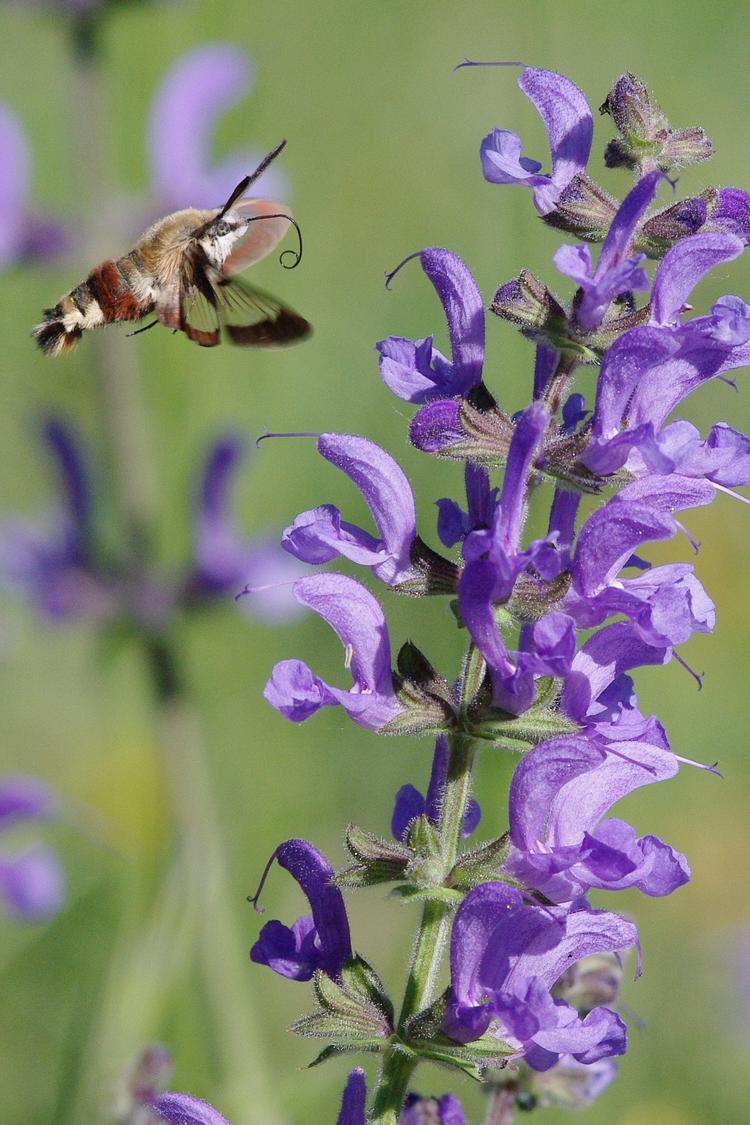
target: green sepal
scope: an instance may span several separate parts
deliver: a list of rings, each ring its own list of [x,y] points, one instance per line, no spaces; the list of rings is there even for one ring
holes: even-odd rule
[[[401,879],[412,857],[411,851],[403,844],[387,840],[357,825],[350,823],[346,831],[346,846],[356,860],[356,864],[337,873],[332,881],[338,886],[363,887]]]
[[[368,1049],[379,1049],[388,1035],[379,1033],[377,1026],[363,1017],[336,1015],[323,1011],[317,1011],[302,1017],[288,1027],[288,1031],[299,1036],[307,1038],[319,1038],[328,1040],[330,1045],[344,1048],[350,1045],[354,1050],[366,1043],[370,1045]]]
[[[429,547],[419,536],[415,536],[410,548],[410,560],[413,568],[410,576],[391,587],[395,592],[414,597],[454,594],[456,590],[459,576],[459,569],[455,564]]]
[[[374,1004],[386,1019],[391,1028],[394,1020],[394,1009],[391,1001],[379,976],[369,963],[357,953],[344,964],[341,973],[343,987],[350,992]]]
[[[487,719],[471,725],[470,733],[475,737],[492,743],[499,748],[514,751],[521,751],[553,738],[577,733],[580,728],[577,724],[559,711],[544,707],[533,707],[520,715]]]
[[[340,1055],[349,1053],[370,1052],[374,1053],[379,1052],[383,1049],[383,1045],[382,1041],[378,1040],[369,1044],[365,1041],[359,1041],[355,1044],[349,1045],[336,1045],[332,1044],[324,1048],[312,1061],[308,1063],[306,1068],[310,1069]]]
[[[487,675],[487,666],[485,660],[477,646],[472,642],[469,646],[463,665],[461,679],[461,702],[462,712],[464,715],[477,698],[486,681]]]
[[[417,856],[428,860],[439,859],[441,854],[440,839],[436,828],[432,821],[424,814],[415,817],[408,825],[407,839],[409,846]]]
[[[500,837],[461,855],[450,873],[449,879],[450,885],[465,891],[483,883],[500,879],[499,870],[507,854],[510,834],[506,833]]]
[[[508,1057],[515,1053],[513,1049],[491,1035],[484,1035],[471,1043],[463,1044],[457,1042],[442,1033],[438,1033],[434,1039],[410,1039],[410,1046],[422,1059],[429,1059],[458,1069],[479,1081],[483,1078],[486,1068],[501,1069],[507,1064]]]

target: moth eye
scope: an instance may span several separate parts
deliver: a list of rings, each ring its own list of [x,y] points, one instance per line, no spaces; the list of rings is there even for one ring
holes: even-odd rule
[[[221,237],[229,233],[233,229],[233,225],[223,220],[221,220],[214,224],[214,232],[217,237]]]

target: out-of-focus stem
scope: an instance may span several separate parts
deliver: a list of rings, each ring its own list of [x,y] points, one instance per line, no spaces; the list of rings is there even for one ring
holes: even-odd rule
[[[155,696],[155,723],[171,794],[176,835],[175,850],[158,889],[146,924],[130,916],[124,919],[82,1067],[82,1082],[70,1121],[106,1120],[102,1107],[113,1082],[135,1052],[152,1039],[171,993],[184,979],[197,948],[212,1010],[214,1041],[222,1071],[222,1101],[235,1124],[262,1122],[273,1125],[279,1120],[274,1109],[260,1035],[253,1021],[247,954],[237,932],[219,819],[198,720],[185,694],[173,651],[163,639],[143,634]],[[123,538],[123,558],[135,575],[147,564],[157,496],[147,412],[143,399],[136,344],[113,329],[95,333],[87,341],[101,409],[102,426]],[[85,205],[87,268],[122,250],[120,232],[110,229],[106,205],[116,197],[106,140],[109,135],[102,67],[97,51],[99,27],[81,22],[75,50],[73,119],[76,123],[80,195]]]
[[[512,1125],[515,1102],[515,1091],[512,1086],[496,1087],[491,1095],[490,1103],[484,1125]]]

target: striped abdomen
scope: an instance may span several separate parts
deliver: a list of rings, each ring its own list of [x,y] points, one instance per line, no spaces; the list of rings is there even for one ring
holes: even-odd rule
[[[40,348],[48,355],[57,356],[76,346],[84,331],[118,321],[131,321],[140,319],[154,308],[153,289],[132,254],[116,260],[108,259],[91,272],[86,280],[62,298],[54,308],[45,310],[45,320],[33,329],[33,334]]]

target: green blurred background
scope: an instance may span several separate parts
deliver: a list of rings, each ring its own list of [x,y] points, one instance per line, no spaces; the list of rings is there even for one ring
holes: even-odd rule
[[[451,70],[463,57],[512,58],[566,72],[598,107],[618,73],[630,68],[647,80],[676,126],[703,124],[718,150],[712,162],[681,175],[681,196],[713,184],[750,186],[747,134],[749,13],[740,5],[685,3],[489,3],[205,0],[201,2],[125,5],[107,21],[104,46],[110,175],[128,193],[146,191],[144,123],[152,94],[167,68],[186,50],[215,39],[245,47],[258,68],[254,90],[218,123],[216,154],[250,143],[265,151],[284,135],[290,142],[282,160],[306,243],[302,267],[284,275],[273,256],[253,276],[306,315],[316,327],[312,341],[281,355],[200,349],[159,329],[128,343],[138,356],[160,489],[158,539],[165,564],[184,557],[189,533],[189,496],[201,453],[218,430],[342,430],[364,433],[396,454],[414,482],[424,535],[434,543],[434,498],[458,493],[461,473],[407,448],[405,432],[412,409],[391,396],[379,381],[373,342],[387,334],[444,334],[440,307],[417,266],[409,268],[386,294],[382,274],[412,250],[441,243],[465,257],[486,296],[525,265],[567,294],[549,261],[560,240],[536,219],[528,192],[485,184],[476,154],[481,137],[495,124],[519,131],[528,154],[547,158],[543,130],[508,70]],[[697,568],[718,609],[718,636],[694,639],[683,656],[706,675],[702,694],[677,664],[636,676],[643,711],[657,708],[678,754],[721,763],[725,781],[685,768],[676,780],[628,799],[622,815],[688,853],[694,883],[663,902],[628,894],[606,903],[637,917],[646,960],[642,980],[625,986],[625,1000],[640,1021],[617,1080],[586,1119],[623,1125],[698,1125],[748,1120],[750,910],[746,902],[750,788],[745,711],[748,700],[750,511],[725,496],[685,520],[702,546]],[[130,648],[106,657],[88,629],[47,627],[9,598],[2,609],[2,768],[37,773],[58,787],[68,804],[67,822],[51,830],[70,875],[70,902],[53,924],[35,929],[0,923],[0,1082],[3,1123],[70,1122],[83,1044],[103,993],[107,959],[124,915],[149,896],[173,828],[144,667]],[[395,790],[406,781],[425,786],[431,747],[414,739],[380,740],[330,709],[300,727],[285,722],[261,700],[264,681],[274,661],[296,655],[334,676],[341,660],[336,640],[317,618],[273,629],[248,621],[231,602],[180,632],[180,644],[206,737],[243,949],[249,949],[261,924],[244,901],[276,843],[294,834],[309,837],[340,866],[342,831],[348,819],[386,833]],[[41,408],[64,410],[101,452],[102,422],[89,340],[70,361],[50,363],[35,352],[27,333],[40,311],[95,264],[74,253],[63,265],[19,268],[0,277],[3,354],[1,510],[39,514],[52,505],[52,483],[32,430]],[[90,220],[107,202],[79,193],[71,134],[75,116],[90,113],[75,93],[63,16],[2,5],[0,94],[17,112],[34,146],[33,202]],[[290,1037],[284,1027],[312,1005],[308,989],[246,964],[246,994],[235,997],[263,1029],[267,1067],[283,1121],[333,1121],[348,1059],[304,1073],[316,1046]],[[240,479],[235,512],[248,533],[282,526],[307,506],[335,501],[353,521],[367,518],[355,490],[305,443],[268,443],[254,453]],[[228,1113],[214,1033],[203,1017],[203,980],[189,970],[146,1034],[169,1044],[177,1062],[171,1087],[203,1096]],[[349,896],[355,944],[399,993],[417,914],[374,890]],[[457,672],[462,643],[444,602],[412,602],[386,598],[393,644],[412,637],[448,676]],[[532,346],[490,317],[486,382],[511,412],[528,402]],[[505,828],[504,793],[513,762],[486,750],[476,770],[484,839]],[[740,394],[718,383],[707,387],[683,411],[705,431],[719,417],[750,429],[750,396],[739,373]],[[745,259],[713,273],[695,296],[698,310],[724,292],[750,293],[750,267]],[[424,1068],[417,1088],[437,1094],[453,1088],[474,1120],[481,1119],[482,1096],[466,1081]],[[266,890],[266,915],[292,921],[303,905],[291,879],[277,871]],[[620,197],[629,183],[624,173],[599,173],[609,120],[597,129],[591,173]],[[689,557],[682,539],[650,552],[655,562]],[[234,1124],[264,1120],[251,1106]],[[247,1051],[248,1071],[262,1066],[256,1051]],[[543,1118],[553,1125],[568,1115],[548,1109]]]

